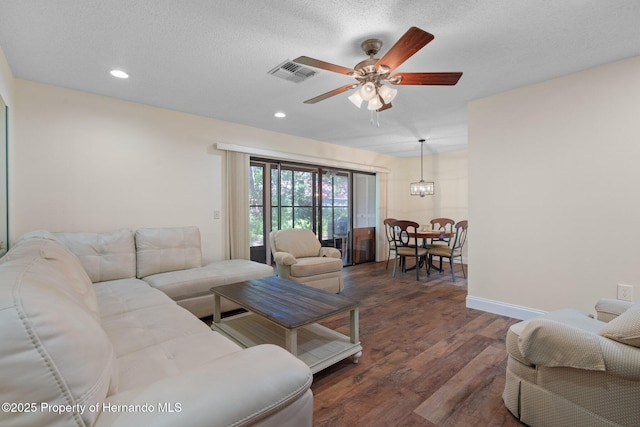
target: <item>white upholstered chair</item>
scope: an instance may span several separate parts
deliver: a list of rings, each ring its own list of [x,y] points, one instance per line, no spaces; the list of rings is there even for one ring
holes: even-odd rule
[[[634,304],[616,300],[600,300],[596,306],[597,319],[592,318],[588,313],[573,309],[558,310],[512,325],[507,333],[506,342],[508,357],[503,401],[510,412],[522,422],[532,427],[569,425],[582,426],[640,426],[640,301]]]
[[[342,268],[343,264],[340,251],[330,247],[322,247],[319,240],[311,230],[303,229],[284,229],[272,231],[269,236],[271,249],[279,277],[334,293],[342,291],[343,287]]]

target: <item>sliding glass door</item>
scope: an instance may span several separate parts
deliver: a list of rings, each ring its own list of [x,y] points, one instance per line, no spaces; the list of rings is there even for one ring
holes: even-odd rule
[[[354,176],[361,176],[350,171],[324,168],[312,165],[291,164],[267,160],[252,159],[250,170],[250,209],[251,259],[260,262],[271,263],[271,257],[268,241],[268,235],[271,230],[294,228],[308,229],[314,232],[324,246],[332,246],[341,250],[343,263],[349,266],[353,261],[353,225],[352,213],[354,209]],[[375,184],[375,175],[367,175],[372,178]],[[375,214],[375,205],[371,211]]]

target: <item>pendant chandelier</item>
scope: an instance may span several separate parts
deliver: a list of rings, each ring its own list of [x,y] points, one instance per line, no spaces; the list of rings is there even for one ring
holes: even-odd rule
[[[410,195],[423,197],[426,195],[434,195],[434,182],[425,182],[423,178],[423,148],[425,139],[420,139],[419,141],[421,145],[421,178],[419,182],[414,182],[410,184]]]

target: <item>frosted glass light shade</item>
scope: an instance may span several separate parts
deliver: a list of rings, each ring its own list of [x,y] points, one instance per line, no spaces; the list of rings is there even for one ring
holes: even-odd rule
[[[359,93],[359,91],[355,91],[352,95],[347,98],[358,108],[362,108],[361,107],[363,100]]]
[[[371,82],[367,82],[359,89],[360,95],[363,100],[368,101],[372,99],[377,94],[375,85]]]
[[[410,184],[410,195],[415,196],[419,196],[423,197],[426,195],[434,195],[434,182],[427,182],[420,180],[419,182],[415,182]]]
[[[384,85],[381,85],[378,90],[379,95],[383,98],[385,104],[387,104],[391,102],[395,97],[397,93],[397,90]]]
[[[370,110],[376,110],[381,107],[382,107],[383,104],[382,103],[380,100],[379,96],[375,96],[375,97],[370,100],[369,100],[367,109]]]

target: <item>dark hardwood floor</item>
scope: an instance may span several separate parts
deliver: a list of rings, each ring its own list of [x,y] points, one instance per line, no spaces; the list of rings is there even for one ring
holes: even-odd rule
[[[360,339],[364,350],[358,365],[346,360],[315,374],[312,388],[314,395],[314,426],[518,426],[522,425],[505,409],[501,396],[504,384],[506,357],[504,340],[508,327],[518,320],[465,308],[466,282],[458,264],[456,283],[452,282],[447,265],[444,273],[421,274],[420,281],[416,281],[415,272],[399,273],[394,280],[391,276],[391,268],[385,271],[385,263],[370,263],[344,268],[345,296],[360,302]],[[348,314],[321,323],[348,335]]]

